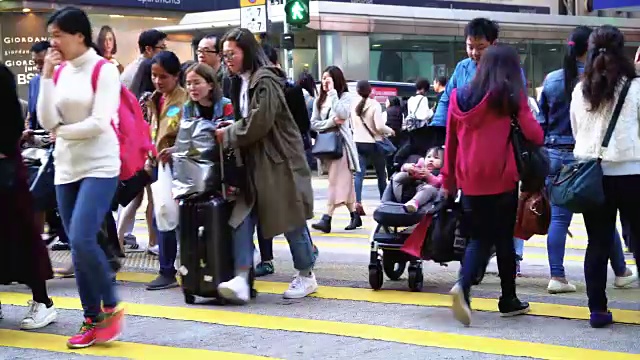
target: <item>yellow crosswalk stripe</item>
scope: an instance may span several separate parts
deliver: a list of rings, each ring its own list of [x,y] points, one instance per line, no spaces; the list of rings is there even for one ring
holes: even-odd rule
[[[320,286],[317,292],[310,296],[323,299],[344,300],[419,306],[430,307],[450,307],[451,299],[449,295],[420,292],[415,292],[391,290],[384,290],[374,291],[369,289],[328,286]],[[580,320],[589,320],[589,308],[569,305],[530,302],[531,312],[527,315]],[[616,309],[611,309],[615,322],[619,323],[640,325],[640,311]],[[288,284],[279,282],[255,281],[255,287],[258,292],[270,294],[282,294],[288,288]],[[117,274],[117,279],[121,281],[139,283],[146,283],[155,280],[156,274],[123,272]],[[498,301],[494,299],[480,298],[473,298],[473,310],[488,312],[498,312]]]
[[[126,358],[136,360],[146,360],[150,359],[159,360],[192,359],[241,360],[248,360],[271,359],[267,357],[200,349],[184,348],[125,342],[117,342],[111,343],[107,346],[95,346],[78,350],[71,350],[66,347],[68,337],[59,335],[31,332],[0,329],[0,347],[9,347],[25,349],[34,349],[61,353],[89,355],[118,358]]]
[[[512,340],[411,329],[344,322],[295,318],[191,307],[179,307],[129,303],[122,303],[129,315],[183,321],[190,321],[220,325],[269,330],[278,330],[316,334],[322,334],[381,341],[429,347],[470,351],[488,354],[543,359],[583,360],[588,359],[629,360],[639,358],[636,354],[622,353]],[[16,293],[0,293],[3,303],[22,307],[32,295]],[[58,309],[81,310],[79,299],[66,297],[52,297]]]

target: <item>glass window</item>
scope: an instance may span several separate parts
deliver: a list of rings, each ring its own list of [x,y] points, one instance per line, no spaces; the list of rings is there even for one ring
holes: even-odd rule
[[[436,76],[451,76],[457,63],[467,57],[464,38],[449,36],[430,36],[387,34],[370,34],[370,80],[408,82],[412,82],[418,77],[423,77],[431,80]],[[566,51],[565,40],[544,40],[510,39],[506,38],[499,41],[516,47],[521,58],[521,62],[527,81],[527,87],[531,96],[535,96],[537,88],[541,87],[543,81],[548,73],[562,67],[563,59]],[[625,52],[630,59],[634,59],[636,51],[640,45],[640,42],[626,42]]]
[[[431,80],[436,76],[448,75],[456,65],[451,52],[455,37],[424,37],[412,35],[394,35],[372,34],[370,41],[371,45],[370,58],[370,80],[405,82],[414,82],[416,78],[421,77]]]

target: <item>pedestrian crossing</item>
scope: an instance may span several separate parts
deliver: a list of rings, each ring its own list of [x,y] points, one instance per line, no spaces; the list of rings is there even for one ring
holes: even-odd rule
[[[352,314],[339,321],[321,315],[322,310],[341,312],[340,305],[349,305],[349,301],[365,301],[373,306],[375,299],[355,296],[340,296],[340,289],[321,288],[315,299],[306,299],[285,304],[277,303],[278,295],[268,296],[268,284],[258,285],[260,293],[259,298],[267,296],[266,300],[246,307],[226,307],[175,305],[175,301],[165,300],[158,304],[128,296],[123,304],[129,317],[129,322],[141,326],[145,323],[138,319],[153,319],[155,324],[170,326],[177,321],[195,329],[216,326],[221,331],[215,335],[224,338],[226,329],[239,329],[264,333],[277,332],[286,334],[295,333],[297,337],[332,336],[336,344],[343,338],[418,347],[423,350],[444,349],[467,352],[471,355],[476,354],[543,359],[605,359],[618,360],[637,359],[640,355],[613,350],[609,351],[534,341],[541,329],[530,329],[530,333],[519,334],[516,339],[500,338],[491,325],[480,325],[476,330],[436,331],[429,329],[429,322],[446,321],[442,311],[435,314],[424,314],[419,327],[414,322],[401,327],[397,321],[393,324],[386,324]],[[35,349],[54,353],[91,355],[104,358],[153,359],[242,359],[297,358],[295,348],[281,357],[257,353],[251,349],[261,348],[260,344],[238,344],[243,351],[233,352],[185,347],[178,344],[172,346],[149,344],[127,340],[127,329],[121,341],[104,346],[97,346],[80,350],[68,350],[65,345],[66,336],[52,332],[47,327],[41,332],[27,332],[12,330],[6,319],[0,323],[0,346],[12,349]],[[417,294],[365,291],[381,298],[388,297],[384,304],[390,307],[393,302],[409,314],[415,314],[435,304],[428,294]],[[513,326],[515,321],[529,324],[534,317],[560,314],[569,319],[583,319],[587,309],[556,308],[548,315],[543,314],[545,308],[538,304],[532,304],[532,316],[504,321]],[[53,296],[57,308],[77,320],[81,313],[79,299],[73,296]],[[23,306],[30,298],[30,294],[19,292],[0,292],[3,305],[11,311]],[[588,326],[584,321],[567,323],[567,320],[545,318],[545,323],[552,327],[560,323],[577,331]],[[495,300],[473,299],[474,308],[484,312],[485,307],[495,313]],[[136,280],[143,280],[143,274],[120,274],[120,279],[125,280],[123,286],[128,288],[135,287]],[[640,311],[616,312],[613,317],[626,319],[640,324]],[[178,289],[165,291],[161,296],[165,298],[179,298],[180,294]],[[604,331],[587,340],[605,342],[609,332]],[[564,335],[560,342],[576,343],[577,333]],[[291,311],[280,309],[269,315],[262,308],[294,307]],[[52,283],[49,287],[54,288],[61,283],[67,285],[73,280],[67,279]],[[332,307],[323,307],[322,303],[339,297],[341,302],[331,302]],[[271,291],[278,294],[283,287],[272,283]],[[444,307],[448,299],[443,295],[439,304]],[[418,300],[411,300],[409,295],[418,295]],[[143,328],[132,328],[132,332],[141,332]],[[362,354],[353,354],[352,358],[363,358]],[[402,312],[395,312],[395,317],[402,318]],[[477,330],[484,330],[487,334],[480,336]],[[624,329],[637,332],[637,327]],[[214,338],[207,346],[215,345]]]
[[[67,337],[76,331],[82,311],[73,279],[54,279],[47,284],[60,315],[57,322],[41,330],[33,332],[17,331],[18,325],[30,295],[26,287],[18,285],[4,287],[0,295],[5,317],[0,323],[0,359],[21,359],[35,356],[68,360],[91,358],[102,359],[264,359],[365,359],[369,360],[397,358],[441,359],[509,359],[522,358],[576,360],[602,359],[613,360],[640,359],[640,349],[637,345],[637,332],[640,325],[640,308],[627,301],[611,301],[615,325],[609,330],[593,330],[588,324],[589,313],[584,292],[575,295],[579,300],[569,297],[550,297],[541,289],[534,289],[539,296],[524,296],[522,300],[531,300],[531,312],[526,316],[508,319],[499,318],[497,295],[490,290],[478,291],[472,301],[474,311],[472,327],[466,329],[453,321],[449,309],[450,297],[439,288],[427,287],[423,292],[415,293],[404,290],[371,290],[351,278],[337,279],[325,274],[344,274],[333,270],[333,258],[342,253],[361,262],[353,264],[359,273],[353,279],[366,278],[366,267],[361,264],[368,259],[370,234],[375,224],[372,217],[375,206],[368,206],[363,228],[352,232],[344,232],[350,214],[339,208],[334,217],[334,232],[330,234],[312,232],[314,243],[321,249],[317,275],[321,287],[309,298],[298,300],[284,300],[281,295],[288,286],[285,267],[278,265],[277,276],[255,282],[259,297],[247,306],[215,306],[206,302],[193,305],[185,305],[180,288],[151,292],[144,290],[143,284],[152,280],[158,263],[154,258],[135,253],[125,261],[125,271],[117,275],[118,289],[127,313],[127,324],[121,340],[108,345],[70,351],[65,344]],[[586,237],[581,217],[576,216],[570,228],[575,238],[567,239],[567,262],[583,262]],[[546,237],[535,237],[526,243],[525,259],[546,261]],[[148,239],[143,211],[138,211],[134,234],[143,248]],[[61,259],[68,260],[68,252],[52,252],[52,258],[58,266]],[[287,249],[286,241],[280,236],[274,240],[275,251]],[[637,297],[636,288],[624,292]],[[316,220],[323,210],[317,207]]]

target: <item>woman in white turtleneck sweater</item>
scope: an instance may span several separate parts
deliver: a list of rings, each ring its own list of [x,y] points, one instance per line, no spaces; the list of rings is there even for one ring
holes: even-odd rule
[[[96,236],[107,213],[116,190],[120,169],[119,142],[112,125],[112,120],[117,127],[117,113],[120,97],[119,70],[112,64],[104,62],[99,70],[95,91],[92,82],[92,74],[98,64],[106,61],[91,48],[91,25],[86,14],[80,9],[68,7],[55,12],[47,22],[52,46],[47,53],[41,79],[38,106],[39,121],[44,128],[56,134],[55,163],[56,170],[55,181],[59,212],[70,241],[77,285],[84,311],[85,320],[78,333],[69,339],[67,345],[71,348],[82,348],[96,343],[112,341],[120,334],[124,312],[119,308],[112,273],[105,254],[100,248]],[[54,67],[63,64],[57,71]]]

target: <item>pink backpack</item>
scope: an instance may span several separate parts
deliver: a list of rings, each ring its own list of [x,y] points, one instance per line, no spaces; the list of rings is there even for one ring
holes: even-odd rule
[[[127,180],[134,176],[137,172],[143,169],[146,161],[150,152],[156,157],[157,152],[152,142],[151,137],[150,125],[144,119],[141,108],[137,99],[124,85],[121,85],[120,98],[120,104],[118,110],[119,125],[116,127],[112,120],[112,127],[116,133],[119,141],[121,166],[119,180]],[[98,62],[95,66],[91,78],[93,91],[96,91],[99,74],[101,67],[109,62],[105,59]],[[56,70],[53,77],[54,83],[57,83],[58,79],[66,63],[62,63]]]

